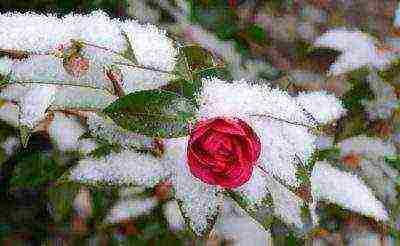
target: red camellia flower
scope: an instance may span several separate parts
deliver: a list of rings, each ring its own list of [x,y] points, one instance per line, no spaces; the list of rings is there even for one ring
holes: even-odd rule
[[[247,182],[251,178],[252,171],[260,154],[261,146],[260,140],[247,123],[237,118],[228,118],[218,117],[210,119],[204,120],[197,123],[189,138],[187,153],[189,167],[192,174],[206,183],[214,185],[218,185],[225,188],[235,188]]]

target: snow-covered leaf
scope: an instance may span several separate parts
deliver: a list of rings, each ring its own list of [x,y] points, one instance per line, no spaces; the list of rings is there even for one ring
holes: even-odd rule
[[[319,47],[326,47],[338,50],[342,52],[335,63],[331,65],[329,73],[333,75],[338,75],[344,73],[366,66],[371,66],[380,69],[386,68],[395,58],[394,54],[389,50],[382,49],[378,47],[378,41],[368,34],[357,30],[351,30],[343,28],[339,28],[330,30],[315,40],[314,46]]]
[[[167,84],[176,77],[173,74],[164,72],[156,71],[150,69],[146,69],[124,65],[118,65],[119,70],[120,69],[123,76],[122,87],[125,94],[127,94],[142,90],[149,90],[158,88]]]
[[[72,109],[95,110],[99,110],[103,109],[117,99],[117,96],[111,94],[103,90],[99,90],[90,88],[82,87],[77,87],[59,86],[53,102],[52,103],[50,109],[55,110]]]
[[[203,79],[203,88],[200,95],[200,108],[199,112],[200,116],[208,118],[219,116],[227,116],[232,117],[247,118],[252,115],[263,115],[270,116],[292,122],[313,125],[309,118],[304,114],[302,110],[296,102],[287,92],[277,89],[273,89],[266,85],[251,85],[243,80],[231,83],[215,78],[211,79]]]
[[[363,100],[362,103],[365,107],[365,109],[368,115],[369,119],[373,120],[380,119],[384,119],[388,120],[392,115],[394,110],[398,109],[400,105],[399,99],[398,101],[395,91],[395,88],[389,84],[384,82],[377,74],[374,70],[367,77],[368,84],[375,96],[373,100]]]
[[[225,210],[223,215],[218,221],[215,227],[217,235],[226,240],[230,241],[233,245],[237,246],[242,245],[253,245],[255,246],[260,245],[265,245],[272,246],[272,240],[270,232],[265,230],[262,225],[252,218],[246,215],[244,211],[241,211],[241,214],[237,215],[231,214],[225,214]],[[236,208],[236,210],[240,210],[240,208]]]
[[[122,200],[118,201],[111,209],[105,220],[106,223],[114,224],[125,220],[137,218],[137,217],[149,214],[153,208],[155,208],[158,203],[157,199],[153,198],[145,198],[147,199]]]
[[[39,121],[45,117],[46,111],[54,100],[54,95],[56,94],[57,88],[53,85],[37,85],[26,93],[22,99],[20,103],[20,116],[19,121],[21,125],[26,126],[30,129],[33,129]]]
[[[340,118],[345,112],[345,110],[338,99],[334,95],[328,94],[325,92],[311,92],[309,93],[303,93],[296,97],[296,100],[300,105],[303,108],[309,113],[311,114],[313,118],[321,124],[326,124],[333,120]]]
[[[301,198],[297,196],[292,192],[284,186],[278,182],[270,175],[266,174],[265,177],[267,184],[268,189],[271,194],[272,198],[274,213],[275,215],[288,225],[293,226],[300,230],[304,230],[308,221],[308,218],[303,218],[302,207],[306,205]]]
[[[68,41],[71,39],[82,39],[91,42],[96,42],[98,45],[112,48],[117,51],[121,51],[124,47],[124,40],[121,34],[117,21],[111,19],[102,11],[94,11],[88,15],[73,14],[72,13],[62,18],[58,18],[54,15],[50,14],[36,14],[31,12],[23,13],[11,12],[0,15],[0,20],[1,26],[0,33],[2,34],[0,44],[0,48],[7,49],[21,50],[39,53],[47,52],[51,50],[57,45]]]
[[[93,113],[91,112],[87,114],[87,123],[89,130],[91,134],[98,138],[103,139],[111,143],[117,143],[124,148],[134,147],[139,148],[148,148],[152,147],[152,143],[153,139],[142,135],[130,132],[128,130],[124,129],[119,126],[111,119],[105,115],[98,113]]]
[[[232,198],[236,200],[242,208],[244,208],[247,212],[254,213],[260,208],[264,206],[270,206],[271,198],[270,193],[267,188],[267,182],[264,176],[259,168],[254,168],[252,175],[249,181],[243,185],[230,191],[232,194]]]
[[[169,227],[170,230],[175,231],[180,231],[184,229],[185,227],[185,222],[180,210],[178,203],[174,200],[168,202],[164,205],[163,212],[164,210],[164,215],[168,223]]]
[[[341,156],[345,156],[351,153],[357,154],[368,157],[373,158],[381,157],[386,156],[392,156],[396,154],[396,150],[394,145],[388,142],[385,142],[378,138],[368,137],[364,135],[360,135],[355,137],[345,139],[336,145],[341,149]]]
[[[59,150],[64,151],[70,151],[77,150],[79,137],[85,132],[85,130],[77,117],[73,116],[67,116],[62,113],[56,112],[52,121],[49,125],[48,130],[49,135],[51,140],[55,143]]]
[[[171,179],[175,195],[183,215],[188,224],[197,235],[203,235],[209,233],[215,222],[222,205],[222,193],[218,187],[206,184],[196,178],[191,174],[187,164],[186,152],[187,140],[185,136],[184,138],[168,139],[165,144],[165,160],[168,167],[174,172]]]
[[[307,160],[311,155],[315,148],[314,143],[316,137],[310,133],[308,128],[301,126],[294,125],[275,120],[267,119],[258,119],[253,121],[255,131],[260,138],[263,146],[260,158],[260,164],[270,173],[274,176],[282,180],[287,184],[293,186],[297,186],[300,184],[296,177],[297,165],[302,164],[307,164]]]
[[[155,26],[150,24],[145,25],[141,25],[137,22],[133,21],[126,21],[120,24],[121,29],[125,32],[127,36],[136,58],[139,63],[145,66],[151,67],[168,71],[172,71],[175,65],[177,52],[171,39],[166,36],[165,30],[161,30]]]
[[[133,151],[125,150],[119,153],[112,153],[105,157],[97,159],[91,158],[87,158],[79,161],[78,165],[74,167],[69,175],[69,180],[91,184],[102,183],[120,185],[137,185],[141,186],[152,187],[169,176],[170,172],[163,167],[161,160],[156,158],[152,155],[142,154]]]
[[[384,221],[388,220],[388,215],[382,203],[376,199],[372,191],[356,176],[339,170],[331,166],[325,162],[317,162],[314,166],[311,177],[312,193],[315,202],[322,200],[337,204],[346,208],[362,214],[368,216],[376,218],[377,220]]]
[[[26,83],[53,84],[77,86],[101,89],[106,90],[106,89],[111,90],[112,88],[111,82],[106,79],[103,72],[103,68],[101,65],[94,63],[90,63],[87,73],[83,74],[79,77],[75,77],[67,72],[64,68],[62,59],[48,55],[44,55],[40,56],[34,56],[28,59],[21,61],[15,63],[13,67],[12,72],[9,77],[10,79],[10,83],[17,82]]]
[[[6,156],[7,157],[11,156],[15,150],[20,144],[20,142],[18,138],[14,136],[10,136],[6,138],[5,141],[0,144],[0,145],[4,151],[4,153]]]
[[[11,126],[18,127],[19,123],[19,109],[17,105],[12,103],[6,102],[4,104],[0,106],[0,120],[2,120],[7,123],[11,125]]]

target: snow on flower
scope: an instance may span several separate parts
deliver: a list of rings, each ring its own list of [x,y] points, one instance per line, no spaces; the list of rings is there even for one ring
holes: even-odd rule
[[[376,39],[366,33],[356,30],[341,28],[330,30],[315,40],[314,45],[316,47],[325,47],[334,49],[342,52],[342,54],[338,57],[336,62],[331,65],[329,72],[332,75],[337,75],[351,71],[365,66],[374,67],[379,69],[383,69],[389,66],[396,56],[389,48],[382,48]]]

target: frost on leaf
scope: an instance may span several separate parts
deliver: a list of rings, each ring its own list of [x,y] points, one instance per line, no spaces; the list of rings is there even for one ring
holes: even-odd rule
[[[187,139],[185,136],[184,138],[170,139],[166,140],[165,146],[166,150],[165,155],[165,161],[168,166],[173,172],[171,179],[175,195],[183,215],[191,229],[198,235],[207,234],[212,228],[219,213],[222,203],[222,194],[217,186],[208,185],[199,180],[192,175],[187,165],[186,153]]]
[[[252,175],[249,181],[243,185],[237,188],[232,190],[235,199],[236,196],[239,203],[246,211],[251,212],[256,212],[258,207],[259,208],[265,205],[269,205],[268,201],[270,198],[270,193],[267,188],[267,182],[262,173],[260,169],[256,167],[253,171]]]
[[[375,68],[381,69],[386,68],[395,58],[390,50],[381,49],[377,46],[379,45],[377,40],[368,34],[357,30],[350,30],[343,28],[339,28],[328,31],[314,41],[314,46],[331,48],[342,52],[335,63],[331,65],[329,73],[333,75],[338,75],[344,73],[366,66],[377,67]]]
[[[315,202],[320,201],[326,201],[340,205],[347,209],[355,211],[367,216],[373,217],[380,221],[384,221],[388,220],[388,215],[384,207],[381,202],[377,200],[372,192],[357,176],[344,172],[332,167],[327,162],[317,162],[314,167],[311,176],[312,195]]]
[[[31,129],[33,129],[39,121],[43,119],[45,116],[46,111],[54,100],[54,96],[56,93],[57,88],[53,85],[37,85],[32,89],[27,92],[22,99],[20,103],[20,124],[26,126]]]
[[[119,144],[124,148],[135,147],[152,147],[152,138],[151,138],[134,133],[124,129],[117,125],[113,120],[108,117],[104,115],[93,113],[88,113],[87,118],[87,124],[90,132],[95,136],[106,140],[110,142],[115,142]]]
[[[128,66],[120,65],[119,67],[122,73],[123,77],[122,85],[123,89],[126,94],[141,90],[146,90],[155,89],[165,85],[169,83],[174,77],[174,76],[168,73],[160,72],[147,69],[137,68]]]
[[[77,149],[78,145],[78,140],[81,135],[85,132],[85,130],[79,121],[75,116],[67,116],[61,113],[55,113],[53,120],[49,125],[48,132],[51,139],[61,151],[72,151]]]
[[[278,182],[272,177],[269,175],[264,175],[267,182],[267,186],[272,197],[273,207],[275,215],[279,217],[284,222],[289,225],[293,226],[298,229],[302,230],[305,229],[305,221],[302,215],[301,208],[305,205],[302,199],[289,190],[284,186]]]
[[[104,90],[98,90],[90,88],[81,87],[77,87],[59,86],[57,93],[51,107],[52,110],[75,109],[89,110],[90,109],[99,110],[103,109],[117,99],[117,96],[112,95]]]
[[[111,224],[120,222],[125,220],[137,218],[137,217],[149,214],[154,207],[159,203],[155,198],[147,198],[142,200],[141,199],[123,200],[118,201],[111,209],[110,213],[106,217],[105,222]]]
[[[120,153],[112,153],[102,158],[97,159],[93,158],[87,158],[79,161],[77,166],[73,168],[69,176],[69,179],[79,182],[91,184],[102,183],[118,185],[135,185],[148,187],[152,187],[163,180],[171,173],[164,168],[160,160],[150,155],[141,154],[133,151],[125,150]]]
[[[10,75],[10,82],[33,83],[54,84],[89,87],[106,90],[107,89],[111,90],[111,84],[104,76],[102,67],[94,63],[90,65],[87,72],[79,77],[75,77],[67,72],[64,68],[62,59],[47,55],[40,56],[34,56],[28,59],[15,63],[12,70],[13,71]]]

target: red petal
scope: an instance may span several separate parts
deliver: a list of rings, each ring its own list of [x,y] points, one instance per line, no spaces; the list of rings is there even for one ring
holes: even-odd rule
[[[237,121],[236,119],[222,118],[216,118],[210,125],[212,128],[213,129],[222,133],[224,133],[232,135],[239,135],[244,136],[247,134],[243,130],[241,126]]]

